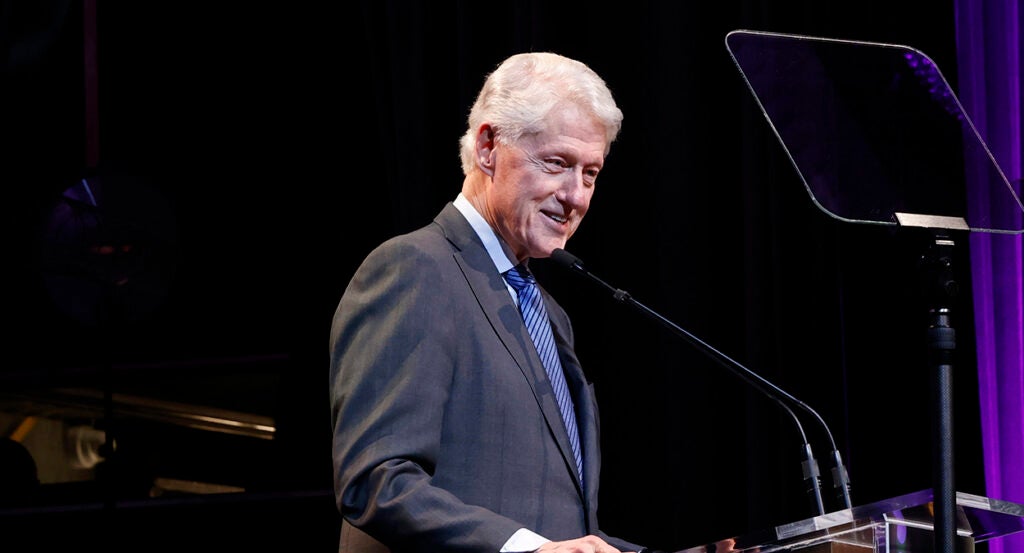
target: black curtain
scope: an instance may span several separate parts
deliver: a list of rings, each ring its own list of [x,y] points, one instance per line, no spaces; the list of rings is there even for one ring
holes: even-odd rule
[[[457,193],[461,182],[456,148],[470,104],[484,74],[507,55],[524,50],[551,50],[583,60],[606,78],[625,114],[623,132],[611,152],[588,217],[568,247],[599,276],[816,409],[827,422],[850,473],[854,505],[931,487],[931,402],[926,343],[929,307],[921,292],[923,237],[834,220],[816,207],[728,55],[723,39],[730,30],[749,29],[909,45],[935,58],[951,81],[955,74],[952,5],[920,2],[768,3],[617,3],[604,9],[579,4],[528,2],[497,6],[363,2],[360,24],[361,66],[349,82],[363,94],[365,153],[357,156],[374,167],[360,197],[343,191],[343,201],[357,199],[372,216],[353,227],[355,259],[385,236],[419,227]],[[668,548],[688,546],[814,516],[801,468],[802,440],[792,419],[774,403],[686,341],[579,277],[539,264],[543,279],[574,317],[581,359],[596,385],[602,411],[604,455],[601,514],[608,531]],[[981,492],[970,304],[961,296],[954,311],[961,365],[956,373],[958,490]],[[823,471],[827,509],[840,508],[829,475],[831,446],[821,428],[803,413],[802,422]],[[958,245],[958,278],[966,291],[966,254]]]
[[[816,409],[827,422],[849,469],[854,505],[931,487],[931,402],[925,338],[929,320],[919,278],[920,237],[833,220],[815,206],[730,58],[723,39],[730,30],[749,29],[914,46],[937,60],[950,82],[956,82],[953,2],[616,2],[606,6],[577,2],[442,3],[368,0],[329,8],[254,4],[99,5],[100,166],[83,169],[79,7],[53,11],[55,45],[37,51],[35,74],[19,73],[18,97],[5,108],[20,136],[7,151],[21,209],[13,222],[19,260],[36,256],[40,223],[54,197],[87,174],[144,176],[175,214],[175,276],[159,309],[99,340],[52,307],[31,263],[18,262],[23,293],[11,294],[20,331],[10,343],[12,366],[80,366],[95,362],[285,355],[283,385],[254,391],[231,384],[206,394],[245,395],[232,403],[272,393],[281,425],[278,448],[259,470],[260,485],[331,488],[326,352],[331,314],[357,264],[379,241],[427,224],[461,187],[458,145],[469,107],[487,72],[513,52],[549,50],[582,60],[605,78],[625,115],[623,130],[607,161],[589,214],[568,248],[602,278]],[[576,275],[537,262],[538,275],[574,319],[579,354],[601,404],[604,457],[600,512],[605,531],[665,549],[682,548],[814,516],[801,469],[801,436],[786,412],[703,352]],[[958,339],[956,383],[958,489],[983,495],[969,294],[961,294],[953,312]],[[822,429],[805,416],[802,422],[824,473],[827,509],[839,508],[828,473],[831,448]],[[43,354],[29,344],[38,335],[62,345]],[[967,291],[966,251],[955,268]]]

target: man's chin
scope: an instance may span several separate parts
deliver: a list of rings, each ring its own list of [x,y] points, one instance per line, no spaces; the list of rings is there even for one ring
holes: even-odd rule
[[[537,255],[531,255],[531,257],[538,258],[545,258],[550,257],[555,249],[564,249],[566,242],[562,241],[547,244],[542,248],[538,248],[535,254]]]

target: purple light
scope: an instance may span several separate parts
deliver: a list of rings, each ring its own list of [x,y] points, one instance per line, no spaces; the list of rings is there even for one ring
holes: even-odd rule
[[[993,499],[1024,503],[1024,345],[1024,256],[1021,235],[994,235],[971,233],[970,244],[979,386],[986,494]],[[995,158],[1014,185],[1017,196],[1021,194],[1022,143],[1021,128],[1021,49],[1019,0],[955,0],[956,25],[961,101]],[[990,553],[1024,552],[1024,534],[1018,533],[988,542]],[[967,207],[974,213],[986,213],[1000,199],[983,196],[984,186],[973,186]]]

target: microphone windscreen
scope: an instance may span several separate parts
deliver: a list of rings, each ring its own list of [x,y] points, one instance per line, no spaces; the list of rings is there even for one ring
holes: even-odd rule
[[[582,269],[582,261],[577,257],[561,248],[557,248],[552,251],[551,258],[554,262],[569,269],[578,268]]]

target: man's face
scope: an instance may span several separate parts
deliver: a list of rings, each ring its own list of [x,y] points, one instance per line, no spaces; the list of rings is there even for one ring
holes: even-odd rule
[[[563,248],[580,224],[589,207],[597,175],[603,166],[606,138],[603,126],[587,113],[574,106],[553,111],[546,132],[524,137],[515,146],[497,143],[494,148],[495,162],[492,185],[486,192],[487,217],[498,233],[512,248],[518,260],[528,257],[548,257],[555,248]]]

